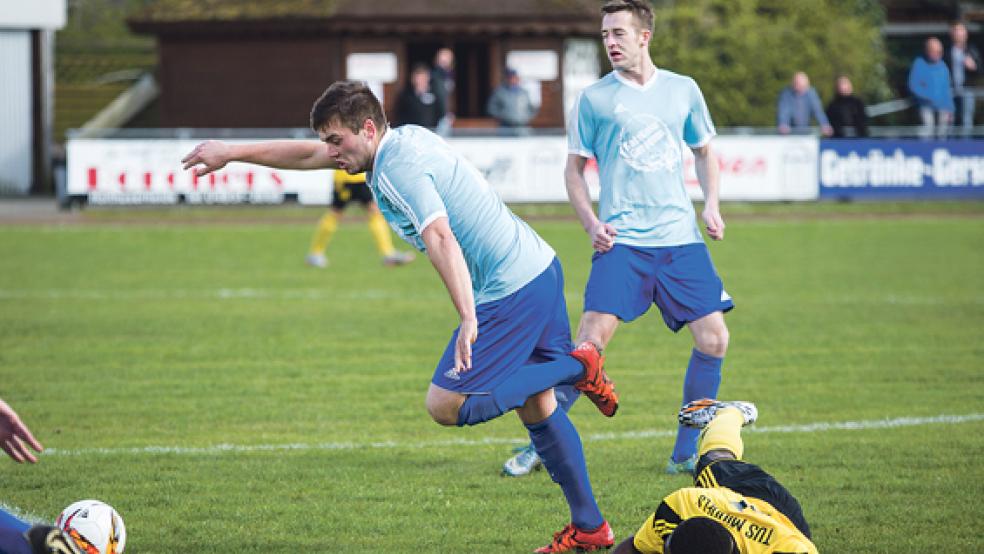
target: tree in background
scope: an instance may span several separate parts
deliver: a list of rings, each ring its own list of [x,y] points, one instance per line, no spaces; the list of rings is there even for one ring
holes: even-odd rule
[[[693,76],[700,85],[717,126],[774,126],[777,96],[796,70],[805,71],[825,103],[832,98],[835,78],[840,74],[849,74],[860,97],[868,104],[892,98],[885,71],[885,47],[879,30],[885,14],[877,0],[655,0],[656,26],[650,49],[658,66]]]

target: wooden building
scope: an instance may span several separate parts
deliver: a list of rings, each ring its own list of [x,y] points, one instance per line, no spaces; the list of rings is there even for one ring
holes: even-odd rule
[[[563,128],[566,109],[577,90],[599,77],[601,63],[599,2],[591,0],[296,0],[245,2],[231,0],[156,0],[127,20],[133,32],[155,36],[158,44],[159,122],[162,127],[220,127],[249,128],[306,126],[311,104],[332,81],[347,78],[367,79],[381,94],[390,116],[400,89],[406,84],[411,66],[419,61],[430,65],[438,48],[449,47],[455,54],[455,86],[450,103],[457,118],[455,127],[495,126],[485,111],[487,98],[500,82],[507,63],[514,65],[540,99],[541,109],[533,123],[534,127]]]

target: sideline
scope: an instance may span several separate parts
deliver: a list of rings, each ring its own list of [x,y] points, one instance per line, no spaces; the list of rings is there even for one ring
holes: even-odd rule
[[[274,452],[287,451],[329,451],[375,449],[417,449],[454,446],[512,445],[528,442],[528,439],[514,438],[486,438],[482,439],[458,439],[414,442],[390,441],[305,443],[270,444],[250,445],[220,444],[204,447],[154,446],[123,448],[46,449],[41,455],[57,457],[107,455],[154,455],[163,454],[186,455],[210,455],[230,453]],[[847,431],[910,427],[928,425],[953,425],[984,421],[984,412],[960,415],[942,415],[927,417],[902,417],[887,419],[835,422],[819,422],[796,425],[766,426],[753,426],[746,429],[742,433],[813,433],[833,431]],[[618,440],[632,440],[676,436],[676,430],[660,430],[632,431],[612,433],[590,434],[583,437],[584,443]]]

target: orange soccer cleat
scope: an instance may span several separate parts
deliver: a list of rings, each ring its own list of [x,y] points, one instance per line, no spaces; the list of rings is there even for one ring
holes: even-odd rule
[[[614,389],[614,384],[608,377],[603,367],[604,358],[594,344],[589,342],[584,342],[577,346],[570,355],[582,363],[585,369],[585,378],[575,383],[574,387],[583,392],[594,403],[601,413],[607,417],[614,416],[618,408],[618,396]]]
[[[568,525],[563,529],[555,534],[551,543],[536,550],[535,553],[542,554],[570,552],[585,552],[609,549],[614,543],[614,533],[606,520],[595,530],[584,530],[579,528],[572,523]]]

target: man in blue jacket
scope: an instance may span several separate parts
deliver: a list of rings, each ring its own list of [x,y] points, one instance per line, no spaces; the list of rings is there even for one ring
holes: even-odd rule
[[[811,116],[820,125],[823,136],[831,136],[833,132],[823,108],[818,94],[812,86],[806,73],[801,71],[794,74],[790,85],[784,88],[780,93],[777,104],[777,129],[780,134],[801,133],[810,133]]]
[[[928,138],[934,135],[941,138],[946,136],[955,108],[951,87],[951,77],[950,72],[942,58],[944,50],[941,41],[935,37],[930,37],[926,42],[924,56],[915,59],[908,75],[908,87],[916,99],[922,124],[920,136]]]

